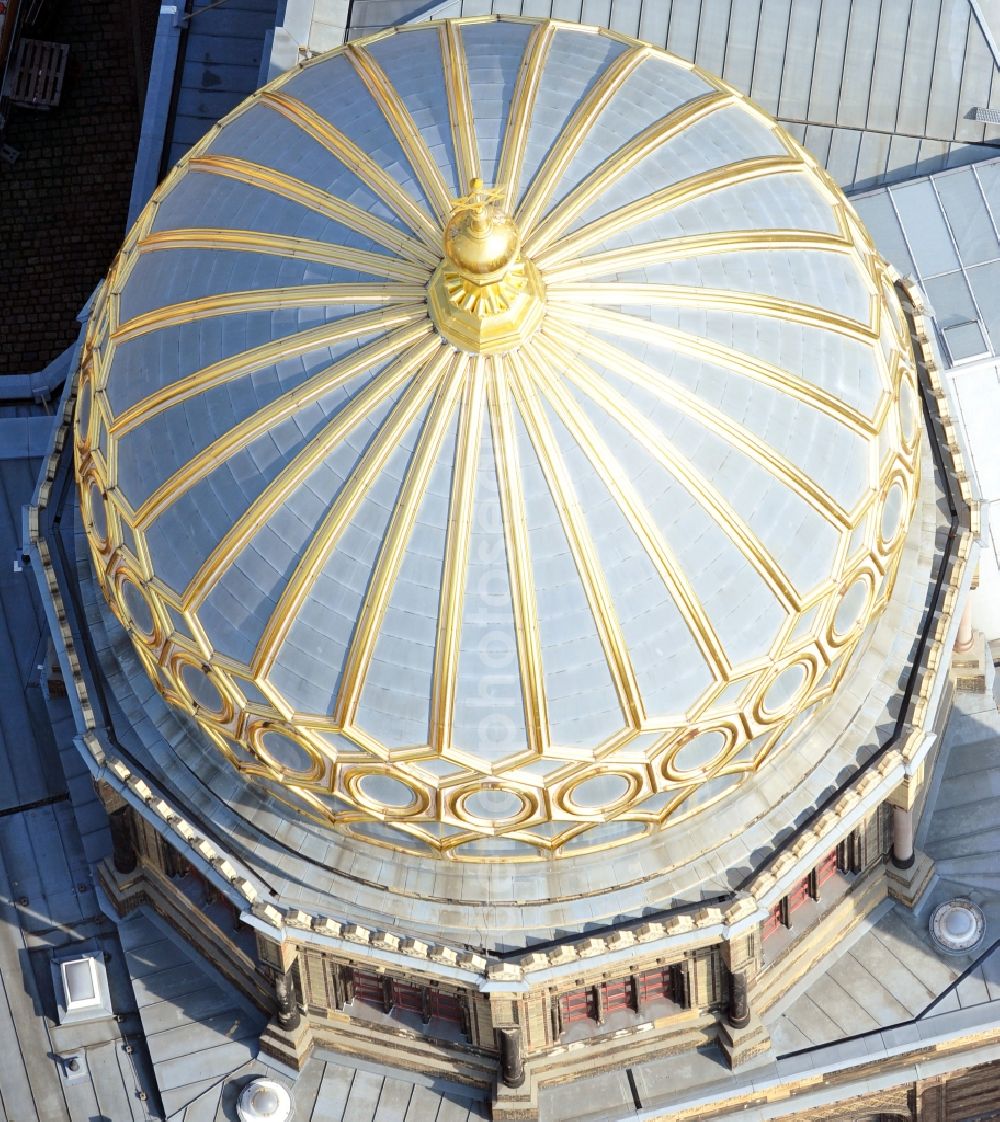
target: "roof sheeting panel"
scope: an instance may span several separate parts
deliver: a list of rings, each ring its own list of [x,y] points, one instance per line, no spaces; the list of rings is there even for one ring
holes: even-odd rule
[[[580,20],[582,11],[582,0],[550,0],[552,10],[551,13],[552,18],[556,18],[570,20]]]
[[[760,12],[755,6],[737,3],[733,7],[730,17],[725,56],[724,75],[726,80],[744,90],[750,90],[753,82],[754,62],[758,36],[758,28]]]
[[[615,0],[523,0],[519,14],[579,21],[636,35],[724,77],[788,126],[845,130],[833,145],[828,134],[819,131],[820,150],[814,149],[846,189],[861,190],[991,156],[992,150],[966,147],[1000,142],[1000,127],[972,121],[975,107],[1000,107],[1000,72],[970,0],[814,0]],[[400,7],[408,8],[411,20],[511,12],[508,0],[453,0],[428,8],[414,0],[408,5],[386,0],[356,0],[355,27],[375,31],[381,11],[386,25],[400,19]],[[850,160],[851,146],[857,147],[857,160]]]
[[[899,112],[895,126],[899,132],[920,136],[924,134],[927,118],[927,101],[930,79],[934,66],[938,22],[940,14],[940,0],[913,0],[905,45],[904,63]]]
[[[856,130],[846,129],[833,129],[830,148],[826,161],[827,168],[837,181],[853,181],[856,175],[858,156],[862,134]]]
[[[779,117],[802,121],[808,118],[808,104],[813,72],[813,64],[818,46],[821,10],[821,0],[796,0],[791,7],[785,46],[778,113]]]
[[[884,174],[887,180],[900,179],[906,178],[913,173],[914,166],[918,158],[920,143],[918,139],[900,134],[893,134],[890,139],[889,151]]]
[[[805,131],[804,145],[827,167],[831,153],[833,137],[836,130],[822,126],[808,125]]]
[[[873,185],[883,177],[887,166],[892,138],[889,134],[864,130],[860,135],[860,140],[854,177],[857,185]]]
[[[820,19],[807,112],[792,115],[807,116],[810,121],[832,125],[836,124],[851,12],[849,4],[823,4]]]
[[[902,75],[905,58],[905,39],[896,32],[896,26],[904,13],[908,15],[911,0],[904,0],[904,4],[892,3],[882,5],[878,29],[866,123],[868,128],[891,132],[895,127],[899,103]]]
[[[917,163],[915,168],[916,174],[934,174],[943,170],[948,166],[948,160],[951,146],[945,141],[925,137],[921,140]]]
[[[1000,261],[995,261],[972,268],[968,271],[968,278],[980,312],[981,321],[992,342],[994,354],[1000,342]]]
[[[731,4],[729,0],[702,0],[698,30],[697,45],[695,60],[697,64],[715,74],[722,75],[725,68]]]
[[[643,2],[640,6],[640,19],[638,37],[646,41],[656,43],[666,43],[670,12],[668,5],[663,4],[653,5]],[[547,4],[549,0],[536,0],[540,4]]]
[[[639,28],[643,6],[642,0],[619,0],[611,6],[610,27],[615,31],[635,37],[639,32]]]
[[[863,128],[867,126],[869,101],[874,68],[876,48],[879,38],[880,9],[874,4],[855,5],[850,6],[850,17],[844,61],[844,78],[841,83],[837,122],[842,127]],[[869,75],[868,81],[854,81],[855,76]]]
[[[959,98],[966,54],[966,46],[970,31],[971,12],[967,0],[944,0],[941,8],[933,75],[930,85],[926,126],[927,135],[942,139],[955,137],[960,111]]]
[[[986,107],[990,104],[990,95],[995,73],[992,54],[977,21],[973,18],[970,22],[959,104],[959,112],[955,135],[959,140],[971,143],[982,143],[985,137],[985,125],[970,118],[971,108]]]
[[[879,190],[856,198],[855,205],[883,254],[902,272],[916,275],[928,294],[946,350],[954,363],[996,353],[1000,335],[1000,242],[996,218],[1000,195],[1000,158],[984,163],[944,171],[924,179]]]
[[[963,265],[977,265],[996,257],[997,232],[986,204],[978,179],[975,175],[945,175],[939,177],[935,184],[936,192],[954,236]]]
[[[990,214],[995,230],[1000,232],[1000,160],[995,160],[977,167],[974,174]]]
[[[927,180],[914,183],[903,185],[893,190],[892,194],[896,209],[904,228],[908,233],[919,232],[919,238],[910,238],[910,246],[915,265],[923,278],[951,271],[959,267],[958,257],[949,231],[940,210],[932,184]]]
[[[782,71],[785,59],[785,44],[789,32],[791,12],[791,0],[763,0],[756,31],[755,48],[752,60],[750,91],[751,97],[768,112],[773,114],[777,113],[782,81]]]
[[[666,48],[687,60],[695,60],[699,41],[699,27],[700,5],[671,5]]]

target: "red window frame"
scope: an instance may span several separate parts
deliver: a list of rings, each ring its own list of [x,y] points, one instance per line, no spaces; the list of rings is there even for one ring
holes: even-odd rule
[[[591,986],[563,995],[560,998],[560,1010],[563,1026],[587,1019],[596,1020],[596,1005],[594,992]]]
[[[765,939],[774,934],[782,924],[782,904],[780,900],[772,906],[767,918],[762,926],[762,938]]]
[[[382,977],[353,970],[354,998],[362,1003],[374,1006],[381,1011],[383,1007],[383,998]]]
[[[366,973],[355,969],[352,973],[354,986],[354,999],[384,1012],[384,976]],[[429,987],[427,991],[429,1016],[461,1025],[463,1021],[462,1004],[457,995]],[[424,1015],[424,987],[413,984],[390,979],[391,989],[392,1009]]]
[[[639,997],[641,1003],[658,1000],[664,998],[673,1000],[673,972],[670,966],[646,971],[639,975],[638,980]]]
[[[838,870],[837,850],[834,849],[824,857],[822,861],[816,868],[816,879],[817,887],[821,886],[835,875]]]
[[[809,876],[806,876],[797,883],[788,894],[788,908],[789,914],[795,911],[810,899],[810,891]]]
[[[462,1023],[462,1009],[460,1000],[454,995],[431,988],[429,992],[430,1016],[458,1024]]]
[[[422,1014],[423,1010],[423,987],[403,982],[394,981],[392,983],[392,994],[394,1007],[404,1011]]]
[[[627,977],[602,982],[600,986],[602,993],[605,1016],[613,1013],[632,1008],[632,994],[631,979]]]

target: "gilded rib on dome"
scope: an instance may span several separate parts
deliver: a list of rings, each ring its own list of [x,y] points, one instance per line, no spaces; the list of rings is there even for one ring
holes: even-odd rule
[[[469,858],[564,855],[638,836],[711,802],[756,773],[831,691],[890,592],[916,493],[920,431],[913,357],[886,269],[837,186],[781,128],[728,86],[679,59],[618,35],[548,22],[502,19],[415,24],[312,60],[262,89],[199,143],[162,185],[130,234],[91,317],[77,402],[76,459],[83,514],[98,578],[155,683],[243,773],[298,810],[375,842]]]

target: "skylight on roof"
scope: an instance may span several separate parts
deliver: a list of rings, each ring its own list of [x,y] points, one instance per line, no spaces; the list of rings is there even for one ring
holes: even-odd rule
[[[101,1001],[95,959],[91,956],[85,956],[60,963],[60,969],[67,1012],[99,1005]]]

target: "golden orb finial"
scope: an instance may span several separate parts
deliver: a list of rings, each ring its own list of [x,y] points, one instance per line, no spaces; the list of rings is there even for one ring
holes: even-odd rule
[[[471,180],[469,193],[456,201],[444,233],[444,254],[459,272],[480,285],[500,281],[517,258],[520,250],[520,235],[513,221],[497,206],[502,192],[496,189],[485,190],[482,180],[478,177]]]
[[[544,303],[544,287],[535,265],[522,258],[520,233],[512,218],[500,208],[501,188],[485,188],[481,178],[471,179],[468,194],[455,200],[443,237],[444,259],[430,282],[428,293],[431,315],[441,334],[459,348],[487,354],[512,349],[534,332],[541,320]]]

